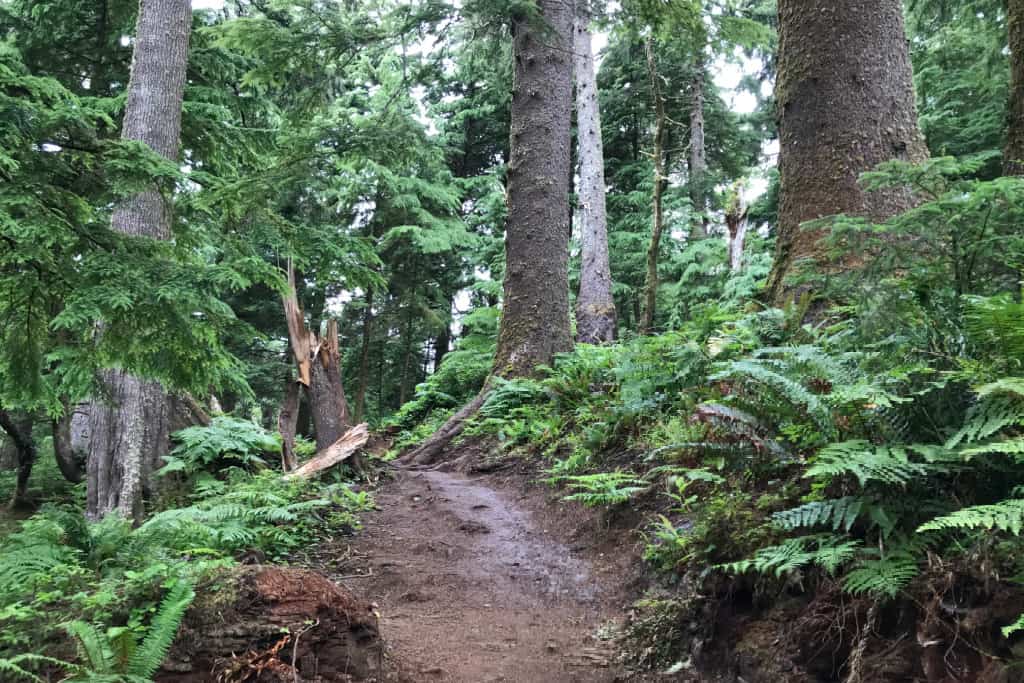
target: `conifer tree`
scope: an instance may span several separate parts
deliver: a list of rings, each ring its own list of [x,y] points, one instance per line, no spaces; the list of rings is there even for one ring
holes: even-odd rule
[[[778,74],[776,94],[780,141],[781,192],[775,263],[767,285],[769,300],[783,304],[791,294],[785,280],[795,262],[821,256],[822,229],[802,230],[801,226],[807,221],[842,213],[882,220],[904,211],[915,203],[912,194],[901,189],[866,193],[857,182],[860,174],[887,160],[922,161],[929,155],[918,127],[911,68],[900,0],[850,0],[846,2],[780,0]]]
[[[591,32],[589,28],[590,14],[587,0],[578,0],[574,33],[577,133],[579,165],[579,207],[581,232],[581,267],[579,293],[576,306],[577,340],[584,343],[601,343],[613,341],[616,333],[616,316],[608,249],[606,194],[601,124]]]
[[[571,45],[575,12],[572,4],[556,0],[539,0],[526,11],[517,11],[512,19],[514,70],[507,190],[508,210],[505,245],[506,259],[502,315],[492,376],[507,378],[535,376],[539,367],[551,362],[556,354],[572,349],[568,295],[569,199],[573,64]],[[430,438],[403,458],[405,462],[421,465],[435,461],[448,443],[462,432],[466,420],[480,408],[488,394],[490,382],[477,397],[460,410]]]
[[[127,517],[140,519],[144,493],[159,458],[167,452],[173,419],[171,400],[159,382],[142,379],[122,369],[113,369],[102,373],[103,392],[90,405],[90,449],[87,465],[88,515],[99,517],[116,510]],[[122,129],[122,139],[140,141],[168,159],[177,159],[192,15],[190,0],[140,0],[127,102]],[[164,199],[155,187],[126,200],[115,210],[112,221],[114,229],[125,235],[161,240],[171,239],[171,215]]]

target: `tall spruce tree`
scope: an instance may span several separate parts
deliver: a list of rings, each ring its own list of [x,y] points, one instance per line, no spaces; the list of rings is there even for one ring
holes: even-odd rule
[[[90,516],[99,517],[115,510],[127,517],[139,519],[142,513],[143,496],[159,458],[167,452],[173,420],[173,404],[159,382],[142,379],[122,369],[113,369],[102,373],[103,392],[90,405],[90,441],[87,468],[87,511]],[[121,139],[141,142],[168,159],[176,159],[178,152],[192,15],[190,0],[140,0],[130,78]],[[115,210],[112,221],[115,230],[125,235],[162,240],[171,239],[171,216],[164,198],[154,187],[125,201]]]
[[[915,201],[911,193],[900,189],[866,193],[858,183],[859,174],[893,158],[918,163],[929,156],[918,127],[911,68],[900,0],[850,0],[846,2],[780,0],[778,74],[776,94],[780,141],[781,192],[775,263],[767,287],[768,298],[782,304],[793,294],[786,281],[794,263],[822,256],[823,229],[801,230],[804,222],[841,213],[883,220],[911,207]]]
[[[523,11],[517,10],[512,19],[514,74],[511,109],[510,146],[507,187],[508,209],[505,244],[506,259],[502,315],[492,376],[506,378],[534,376],[540,366],[550,363],[556,354],[572,349],[569,309],[568,263],[570,230],[569,201],[573,67],[572,50],[574,7],[560,0],[540,0]],[[477,397],[459,411],[430,438],[402,459],[417,466],[434,462],[452,439],[462,432],[466,420],[481,407],[489,391],[490,382]]]
[[[576,306],[577,340],[584,343],[604,343],[614,340],[616,333],[616,311],[613,297],[609,254],[603,145],[596,76],[590,28],[591,15],[588,0],[578,0],[574,37],[577,132],[579,167],[579,216],[581,251],[581,267],[579,291]]]

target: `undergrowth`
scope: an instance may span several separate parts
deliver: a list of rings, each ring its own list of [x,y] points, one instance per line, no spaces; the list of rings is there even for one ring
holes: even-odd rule
[[[178,434],[179,445],[168,459],[163,476],[183,477],[166,504],[137,526],[114,514],[97,521],[87,520],[75,502],[48,503],[0,540],[0,672],[5,680],[43,680],[57,670],[77,681],[149,681],[165,656],[192,597],[192,587],[211,572],[232,565],[244,555],[256,553],[272,561],[287,562],[290,553],[332,534],[358,527],[358,514],[373,505],[369,494],[352,491],[346,483],[330,485],[284,477],[265,465],[265,458],[279,447],[275,437],[250,423],[217,417],[211,426],[191,428]]]

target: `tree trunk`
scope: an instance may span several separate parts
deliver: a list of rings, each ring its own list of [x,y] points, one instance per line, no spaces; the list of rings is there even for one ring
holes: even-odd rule
[[[433,369],[435,372],[439,369],[444,358],[450,351],[452,338],[451,333],[451,319],[446,316],[443,320],[443,327],[440,333],[436,337],[434,342]],[[450,314],[453,304],[449,299],[448,306],[449,314]]]
[[[366,307],[363,314],[362,347],[360,351],[359,378],[355,404],[355,420],[357,424],[363,421],[366,411],[366,398],[370,376],[369,358],[374,318],[373,314],[374,292],[372,286],[368,286],[366,294]]]
[[[573,74],[571,52],[574,12],[572,4],[558,0],[537,0],[539,19],[517,16],[513,21],[514,82],[511,109],[510,162],[508,166],[507,194],[509,205],[506,235],[506,270],[503,305],[493,375],[503,377],[527,377],[535,374],[538,366],[552,362],[555,354],[572,349],[568,296],[569,186]],[[402,458],[404,462],[423,466],[437,460],[451,440],[461,433],[466,422],[483,404],[490,389],[490,380],[477,397],[458,412],[429,439]]]
[[[775,304],[783,304],[795,294],[784,281],[792,266],[800,260],[822,256],[823,229],[801,231],[804,222],[841,213],[883,221],[914,205],[912,193],[898,189],[867,193],[857,183],[860,174],[887,160],[923,161],[928,155],[918,124],[901,0],[779,0],[779,53],[776,92],[780,137],[780,203],[775,262],[769,279],[767,295]],[[832,267],[842,271],[852,266],[841,262]]]
[[[143,493],[149,488],[148,477],[168,449],[171,406],[160,383],[143,380],[119,369],[104,371],[101,379],[107,396],[94,399],[90,407],[91,435],[87,472],[88,477],[87,514],[94,519],[116,510],[137,520],[141,517]],[[141,0],[121,139],[141,141],[168,159],[177,159],[192,13],[190,0]],[[170,212],[159,192],[154,188],[127,200],[115,210],[112,221],[113,228],[122,234],[168,240],[171,233]]]
[[[410,384],[412,369],[413,344],[412,335],[413,313],[412,306],[407,307],[404,335],[402,335],[403,339],[402,365],[399,384],[399,407],[405,404],[408,399],[410,391]]]
[[[581,240],[581,277],[576,309],[577,338],[581,343],[599,344],[614,341],[616,334],[616,313],[612,290],[608,244],[603,147],[596,76],[589,25],[590,17],[586,0],[579,0],[574,34],[577,128],[580,185],[579,189]]]
[[[706,181],[707,167],[705,136],[705,117],[704,112],[705,94],[705,65],[703,53],[696,60],[692,89],[690,126],[689,189],[691,208],[694,213],[690,236],[693,241],[707,238],[709,224]]]
[[[734,199],[726,211],[725,219],[729,235],[729,242],[728,246],[730,269],[732,273],[740,273],[743,268],[743,254],[748,226],[748,208],[742,196],[742,188],[737,187]]]
[[[28,483],[37,455],[37,449],[32,434],[33,419],[30,414],[15,415],[4,409],[0,408],[0,429],[5,433],[12,443],[15,456],[16,484],[10,504],[12,508],[22,507],[27,504],[27,495]]]
[[[1024,0],[1008,0],[1008,26],[1011,66],[1011,88],[1007,142],[1004,152],[1004,176],[1024,176]]]
[[[58,467],[65,479],[73,483],[79,483],[84,480],[88,454],[88,439],[87,434],[89,425],[88,414],[66,404],[62,416],[51,423],[54,452]],[[75,431],[76,427],[86,433],[85,439],[79,438],[76,444]]]
[[[299,373],[298,382],[304,385],[314,426],[317,449],[321,450],[328,447],[344,434],[348,427],[348,407],[341,379],[339,342],[337,321],[332,319],[327,322],[325,334],[321,337],[307,326],[304,314],[297,299],[294,269],[290,261],[287,266],[288,293],[282,296],[292,350]]]
[[[660,81],[654,51],[653,38],[648,38],[646,45],[646,56],[652,91],[652,96],[655,107],[655,123],[653,152],[654,178],[652,197],[653,219],[652,234],[647,254],[647,267],[645,287],[645,301],[639,328],[640,334],[649,334],[653,328],[659,282],[658,266],[660,259],[660,245],[664,226],[663,205],[663,196],[665,176],[664,159],[664,145],[666,122],[665,102],[661,92]]]
[[[297,459],[294,448],[297,425],[301,384],[289,376],[286,388],[285,397],[278,418],[278,428],[282,438],[282,472],[290,472],[297,468]]]
[[[568,296],[569,192],[572,104],[572,46],[573,5],[562,0],[536,0],[539,18],[514,17],[514,79],[511,110],[511,157],[507,173],[509,208],[506,235],[506,268],[503,305],[494,372],[503,377],[533,376],[538,366],[551,362],[555,354],[572,349]]]

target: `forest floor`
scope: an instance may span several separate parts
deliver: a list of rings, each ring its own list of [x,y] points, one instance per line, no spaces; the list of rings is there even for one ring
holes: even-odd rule
[[[380,681],[399,681],[563,683],[637,680],[615,661],[618,649],[613,638],[636,596],[636,541],[610,529],[588,511],[555,502],[552,492],[519,475],[470,476],[442,471],[395,470],[394,478],[376,492],[378,510],[365,516],[364,528],[356,538],[338,541],[317,553],[321,570],[378,606],[385,645]]]

